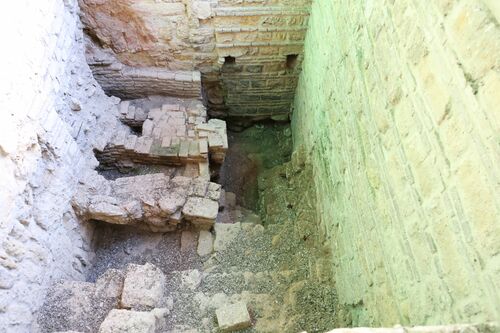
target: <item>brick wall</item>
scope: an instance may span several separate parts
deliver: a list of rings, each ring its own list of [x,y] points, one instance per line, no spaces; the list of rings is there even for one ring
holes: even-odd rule
[[[0,332],[36,332],[36,311],[43,301],[47,286],[60,278],[82,279],[92,254],[89,244],[93,228],[79,224],[69,202],[82,170],[95,167],[97,163],[92,154],[93,138],[99,131],[106,141],[106,129],[114,124],[112,114],[117,100],[106,97],[93,78],[84,56],[83,36],[77,19],[78,9],[75,2],[54,0],[34,1],[21,0],[0,5],[0,19],[2,42],[5,47],[2,52],[0,91],[0,232]]]
[[[318,197],[317,206],[324,234],[329,239],[334,257],[334,270],[340,302],[349,310],[339,321],[339,325],[437,324],[455,322],[474,322],[498,319],[500,314],[500,153],[499,149],[500,81],[500,8],[494,0],[451,0],[429,1],[394,0],[326,1],[316,0],[313,5],[305,47],[305,59],[295,101],[293,120],[295,146],[308,149],[313,166]]]
[[[125,65],[118,61],[112,53],[104,51],[88,42],[86,57],[95,78],[99,83],[103,90],[110,95],[131,99],[140,98],[155,95],[163,95],[187,98],[196,98],[201,99],[201,75],[199,71],[175,71],[157,67],[134,67]]]
[[[177,93],[168,85],[175,82],[164,79],[165,75],[141,75],[149,73],[175,71],[201,71],[205,98],[211,115],[218,117],[232,117],[267,118],[273,116],[288,117],[301,67],[303,47],[311,0],[160,0],[155,2],[143,0],[113,0],[102,2],[79,0],[83,13],[82,18],[87,32],[99,46],[116,56],[117,61],[108,64],[90,59],[92,69],[106,92],[131,98],[156,93],[172,95]],[[234,57],[235,63],[224,66],[226,57]],[[298,56],[288,62],[287,56]]]

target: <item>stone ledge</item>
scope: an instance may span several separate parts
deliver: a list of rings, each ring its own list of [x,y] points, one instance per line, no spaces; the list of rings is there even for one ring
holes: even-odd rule
[[[82,181],[72,201],[76,214],[85,221],[97,220],[113,224],[131,225],[157,232],[171,231],[176,229],[177,225],[183,222],[188,222],[201,229],[206,229],[211,227],[217,218],[221,186],[199,178],[194,179],[186,177],[178,176],[171,179],[163,174],[151,174],[133,177],[119,178],[113,181],[108,181],[93,171]]]

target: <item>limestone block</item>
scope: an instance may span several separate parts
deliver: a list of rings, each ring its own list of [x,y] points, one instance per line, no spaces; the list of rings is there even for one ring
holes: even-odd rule
[[[124,209],[118,206],[108,202],[96,202],[89,205],[88,209],[88,213],[93,216],[94,219],[99,220],[110,223],[117,224],[122,224],[126,223],[128,214]]]
[[[182,212],[187,219],[193,220],[193,222],[197,221],[197,220],[214,222],[217,216],[218,212],[218,203],[212,200],[206,198],[194,197],[190,197],[187,201],[183,208]]]
[[[227,305],[216,310],[216,314],[219,327],[221,331],[226,332],[231,332],[247,328],[251,326],[251,319],[245,302],[239,302],[238,303]]]
[[[189,195],[192,195],[200,197],[204,197],[206,196],[209,185],[209,183],[204,180],[200,178],[195,178],[191,183],[191,185],[189,189]]]
[[[184,158],[188,157],[189,151],[189,141],[185,140],[182,140],[180,143],[179,156]]]
[[[111,269],[106,271],[103,275],[98,278],[96,282],[96,293],[105,297],[109,297],[120,298],[123,289],[123,285],[125,276],[123,272],[115,269]]]
[[[202,257],[205,256],[210,255],[213,251],[213,234],[210,232],[205,230],[201,230],[199,234],[197,250],[198,255]]]
[[[164,195],[159,201],[159,205],[162,210],[163,211],[169,214],[169,215],[174,213],[180,209],[184,204],[186,201],[186,197],[182,195],[178,192],[174,192]]]
[[[200,140],[199,143],[200,154],[204,155],[208,154],[208,144],[207,140],[203,139],[204,140]]]
[[[208,181],[210,180],[210,174],[209,163],[207,162],[200,162],[198,165],[199,171],[198,173],[200,178],[201,178]]]
[[[182,271],[181,275],[181,279],[182,289],[186,289],[194,291],[200,284],[202,280],[202,274],[199,270],[193,269],[195,270],[188,270]]]
[[[136,310],[145,310],[160,307],[164,296],[166,279],[162,271],[154,265],[148,263],[144,265],[140,265],[130,264],[127,268],[121,300],[121,305],[125,308]]]
[[[130,101],[122,101],[119,106],[119,110],[120,114],[125,115],[126,115],[129,109],[130,103]]]
[[[153,121],[152,121],[149,119],[147,119],[143,124],[142,133],[144,136],[148,136],[152,134],[153,129],[154,125]]]
[[[221,196],[221,192],[222,186],[219,184],[213,183],[209,183],[208,186],[207,192],[207,196],[211,199],[218,202]]]
[[[203,20],[209,18],[212,14],[211,8],[210,6],[210,2],[202,1],[193,1],[192,6],[193,14],[199,19]]]
[[[156,329],[156,318],[152,312],[142,312],[116,309],[112,309],[99,328],[99,333],[155,333]]]

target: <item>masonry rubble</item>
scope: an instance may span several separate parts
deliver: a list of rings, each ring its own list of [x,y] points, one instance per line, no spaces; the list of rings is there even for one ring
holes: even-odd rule
[[[47,320],[42,320],[42,331],[47,332],[84,332],[115,333],[143,333],[148,332],[152,333],[160,331],[164,322],[172,307],[172,301],[166,297],[165,288],[165,277],[159,268],[151,264],[140,265],[130,264],[124,271],[115,269],[107,270],[95,283],[74,281],[63,281],[52,286],[48,296],[41,310],[42,318],[51,318]],[[58,311],[59,315],[55,315]]]
[[[201,229],[209,229],[215,222],[217,216],[221,191],[221,185],[207,181],[202,178],[192,178],[181,176],[170,177],[162,173],[120,178],[112,181],[106,179],[95,171],[89,173],[79,186],[77,193],[74,197],[72,203],[77,215],[85,221],[97,220],[119,225],[131,225],[157,232],[174,231],[180,223],[187,222]]]
[[[102,167],[112,168],[124,163],[157,164],[180,166],[190,163],[198,165],[200,176],[209,179],[209,161],[222,164],[228,147],[226,121],[215,119],[207,120],[206,109],[200,101],[187,101],[182,104],[164,104],[160,107],[147,110],[130,104],[130,100],[120,103],[120,120],[133,128],[141,128],[141,135],[136,135],[126,128],[116,132],[110,141],[97,149],[97,155]]]

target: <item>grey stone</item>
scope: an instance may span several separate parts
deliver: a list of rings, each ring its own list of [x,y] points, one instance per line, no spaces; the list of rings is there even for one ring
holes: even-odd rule
[[[213,251],[213,234],[210,232],[205,230],[201,230],[199,234],[197,250],[198,255],[202,257],[205,256],[210,255]]]
[[[247,328],[251,326],[251,320],[246,304],[243,302],[238,302],[238,303],[227,305],[216,310],[216,314],[219,327],[221,331],[226,332],[231,332]]]
[[[113,308],[100,326],[99,333],[154,333],[156,329],[156,319],[153,313],[149,312],[142,312],[114,309]]]
[[[70,107],[72,111],[81,111],[81,105],[80,101],[75,98],[72,98],[70,103]]]
[[[121,301],[121,305],[125,308],[129,308],[135,310],[148,310],[160,306],[164,295],[166,279],[162,271],[154,265],[148,263],[144,265],[138,265],[132,264],[128,266],[124,283]]]
[[[190,197],[187,201],[183,208],[183,213],[187,218],[198,219],[198,218],[215,221],[218,213],[218,203],[209,199],[197,197]]]

